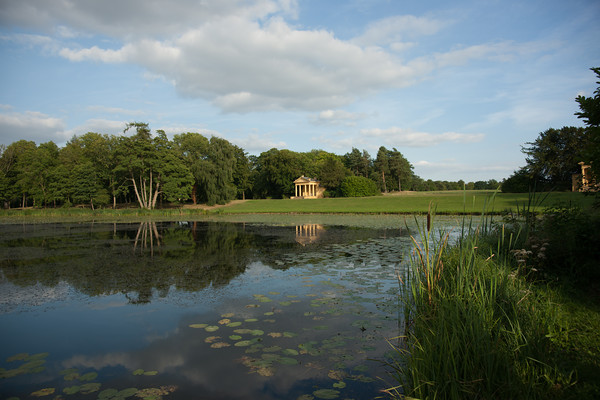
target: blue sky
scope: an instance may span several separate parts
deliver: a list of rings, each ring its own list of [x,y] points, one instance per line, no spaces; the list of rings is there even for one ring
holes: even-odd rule
[[[169,136],[187,131],[222,137],[256,155],[273,147],[302,152],[317,148],[343,155],[355,147],[375,155],[379,146],[399,149],[414,166],[417,174],[425,179],[470,181],[505,178],[525,163],[520,147],[546,129],[583,125],[573,114],[578,111],[575,96],[593,94],[596,76],[588,68],[600,66],[600,2],[596,0],[465,0],[461,1],[387,0],[170,0],[1,0],[0,13],[0,145],[24,139],[42,143],[52,140],[62,147],[71,137],[89,132],[121,134],[128,121],[148,122],[153,130],[164,129]]]

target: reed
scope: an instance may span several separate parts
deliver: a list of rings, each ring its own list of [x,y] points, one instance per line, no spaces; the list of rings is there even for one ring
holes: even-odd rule
[[[509,252],[518,241],[512,233],[505,237],[506,231],[500,228],[483,213],[479,221],[464,221],[456,243],[449,245],[449,232],[436,232],[432,227],[419,229],[419,237],[413,238],[415,245],[409,272],[401,278],[401,297],[404,302],[404,333],[399,344],[394,345],[396,360],[390,364],[395,383],[386,392],[393,398],[411,397],[421,399],[520,399],[551,398],[559,396],[576,381],[574,374],[559,368],[546,356],[551,352],[552,332],[560,331],[559,323],[556,319],[556,304],[549,296],[539,296],[525,279],[514,272],[507,257],[498,258],[490,246],[479,246],[492,235],[497,237],[496,251]]]

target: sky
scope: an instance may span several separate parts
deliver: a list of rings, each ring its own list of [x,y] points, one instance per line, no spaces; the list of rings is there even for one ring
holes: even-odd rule
[[[600,65],[600,0],[347,0],[0,0],[0,144],[7,145],[21,139],[65,145],[73,136],[93,132],[121,136],[127,122],[147,122],[153,131],[163,129],[169,137],[186,131],[221,137],[255,155],[272,148],[302,152],[319,149],[343,155],[354,147],[376,156],[379,147],[396,148],[413,164],[415,173],[425,179],[471,181],[506,178],[525,163],[521,147],[547,129],[584,125],[576,116],[578,95],[591,96],[596,88],[596,75],[589,69]]]

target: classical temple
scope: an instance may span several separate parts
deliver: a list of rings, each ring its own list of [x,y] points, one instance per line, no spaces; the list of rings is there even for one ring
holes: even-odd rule
[[[592,175],[591,166],[584,163],[585,162],[580,162],[581,170],[582,170],[581,174],[576,174],[572,175],[572,191],[586,192],[590,191],[594,192],[599,190],[599,185],[595,181]]]
[[[320,186],[320,182],[312,178],[308,178],[303,175],[294,181],[295,187],[295,196],[290,197],[293,199],[310,199],[323,198],[324,188]]]

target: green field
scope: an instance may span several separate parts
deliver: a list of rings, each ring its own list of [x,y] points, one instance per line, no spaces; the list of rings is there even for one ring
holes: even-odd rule
[[[441,191],[439,192],[406,192],[399,194],[359,198],[335,198],[302,200],[296,199],[269,199],[238,201],[223,206],[194,208],[189,206],[181,207],[174,206],[149,211],[134,207],[121,209],[100,209],[92,210],[88,208],[73,207],[69,208],[37,208],[0,210],[0,223],[71,221],[85,221],[89,220],[114,222],[121,221],[201,219],[212,216],[254,214],[393,214],[403,215],[418,214],[426,214],[430,207],[435,213],[449,215],[474,214],[498,214],[508,210],[516,211],[528,206],[529,194],[507,194],[490,191]],[[587,196],[581,193],[562,192],[536,194],[534,202],[537,206],[532,209],[542,213],[546,207],[570,203],[585,209],[591,209],[595,196]]]
[[[525,193],[515,194],[496,193],[492,191],[441,191],[439,192],[410,192],[394,195],[359,198],[337,198],[302,200],[297,199],[273,200],[250,200],[220,209],[216,212],[231,214],[239,213],[369,213],[412,214],[427,213],[430,205],[439,214],[479,214],[485,209],[487,213],[497,213],[507,210],[515,211],[528,205],[529,195]],[[535,211],[542,211],[546,207],[552,206],[560,203],[570,203],[578,205],[585,209],[591,206],[593,202],[593,197],[571,192],[536,194],[536,200],[543,200]]]

